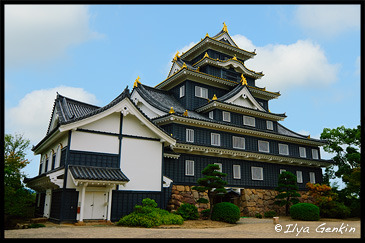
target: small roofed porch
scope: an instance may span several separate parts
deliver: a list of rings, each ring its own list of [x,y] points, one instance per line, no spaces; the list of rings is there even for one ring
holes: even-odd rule
[[[129,180],[119,168],[85,166],[69,165],[69,173],[73,183],[79,193],[77,213],[77,221],[82,224],[86,220],[103,220],[110,221],[111,215],[112,190],[116,189],[118,185],[125,185]]]

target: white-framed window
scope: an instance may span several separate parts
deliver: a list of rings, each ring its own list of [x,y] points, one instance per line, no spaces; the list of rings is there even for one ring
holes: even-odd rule
[[[208,113],[208,115],[210,119],[214,119],[214,113],[215,112],[211,111]]]
[[[186,129],[186,142],[194,142],[194,130],[192,129]]]
[[[263,180],[263,168],[261,167],[256,167],[252,166],[251,169],[252,180]]]
[[[214,163],[214,164],[219,166],[219,169],[216,171],[222,172],[222,163]]]
[[[211,145],[220,146],[220,134],[215,133],[211,133]]]
[[[195,95],[196,97],[205,98],[207,99],[208,97],[208,90],[207,88],[203,88],[198,86],[195,86]]]
[[[303,183],[302,171],[296,171],[297,181],[297,183]]]
[[[299,153],[301,158],[306,158],[306,148],[304,147],[299,147]]]
[[[269,142],[267,141],[258,140],[258,149],[260,152],[264,152],[268,153],[269,151]]]
[[[241,149],[245,149],[245,139],[242,137],[233,136],[232,138],[233,142],[232,140],[233,144],[233,148]]]
[[[318,150],[316,149],[312,149],[312,159],[319,159]]]
[[[60,166],[61,152],[61,147],[62,149],[61,143],[59,146],[58,144],[56,155],[55,168],[58,168]]]
[[[268,120],[266,121],[267,129],[269,130],[273,130],[273,122]]]
[[[280,173],[287,171],[284,169],[280,169],[279,174],[282,174]]]
[[[315,173],[313,172],[309,172],[310,183],[315,184]]]
[[[236,179],[241,179],[241,170],[240,165],[233,165],[233,178]]]
[[[289,149],[287,144],[280,144],[279,142],[279,154],[284,155],[289,155]]]
[[[185,96],[185,85],[182,85],[179,89],[179,97],[181,98]]]
[[[230,112],[223,111],[223,121],[230,122],[231,121]]]
[[[243,117],[243,124],[246,125],[250,126],[255,127],[255,119],[254,117],[244,116]]]
[[[186,160],[185,163],[185,175],[188,176],[194,176],[194,161],[192,160]]]

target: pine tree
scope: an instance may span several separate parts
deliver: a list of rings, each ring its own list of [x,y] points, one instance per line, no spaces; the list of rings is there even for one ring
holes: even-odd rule
[[[204,177],[197,180],[198,186],[193,187],[192,189],[197,191],[202,192],[208,191],[208,195],[210,207],[209,219],[210,219],[212,210],[213,202],[214,198],[218,195],[220,194],[221,195],[226,193],[226,189],[223,187],[228,183],[221,178],[227,176],[227,175],[228,174],[217,171],[219,170],[219,165],[214,164],[210,164],[206,167],[205,167],[202,173]]]
[[[299,202],[299,200],[300,199],[296,198],[302,196],[298,193],[297,178],[293,173],[287,171],[283,171],[279,176],[278,181],[278,185],[279,186],[274,189],[280,193],[274,198],[276,199],[275,204],[279,205],[280,206],[284,206],[285,204],[285,211],[287,217],[289,214],[289,209],[291,205],[291,204],[295,204]]]

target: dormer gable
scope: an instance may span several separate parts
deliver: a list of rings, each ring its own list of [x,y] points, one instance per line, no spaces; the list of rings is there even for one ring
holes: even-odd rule
[[[239,84],[230,92],[223,96],[218,98],[219,101],[222,101],[226,103],[230,103],[236,105],[246,107],[248,108],[266,112],[266,111],[256,100],[248,89],[246,85]]]

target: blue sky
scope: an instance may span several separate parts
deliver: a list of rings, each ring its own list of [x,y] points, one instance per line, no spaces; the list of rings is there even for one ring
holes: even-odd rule
[[[268,103],[270,110],[275,113],[286,112],[287,118],[281,123],[293,131],[318,138],[324,127],[333,128],[343,125],[352,128],[360,124],[360,5],[250,5],[46,5],[5,5],[5,133],[19,133],[30,139],[32,145],[37,144],[46,132],[56,92],[66,96],[103,107],[121,93],[127,85],[131,88],[138,75],[142,83],[151,86],[155,86],[166,78],[176,51],[185,51],[202,39],[208,33],[211,37],[218,33],[226,22],[229,33],[238,46],[249,51],[257,50],[255,58],[246,62],[248,68],[266,74],[256,84],[270,91],[281,91],[281,97]],[[23,171],[30,177],[37,176],[39,156],[33,156],[30,150],[27,156],[31,162]],[[322,158],[331,158],[330,155],[322,153]]]

